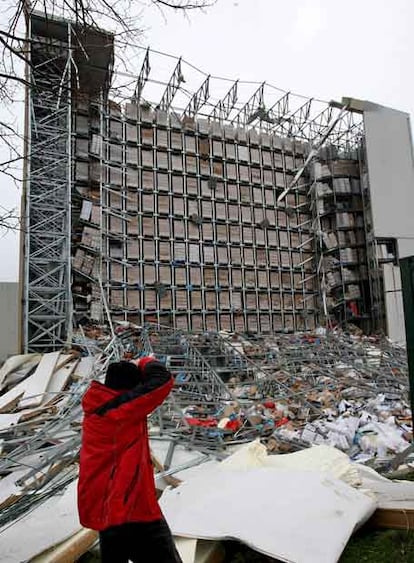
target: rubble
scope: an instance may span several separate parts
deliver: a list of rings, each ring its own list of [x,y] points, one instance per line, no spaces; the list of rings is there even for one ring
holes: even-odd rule
[[[6,525],[37,505],[65,489],[77,476],[77,458],[80,442],[81,398],[89,383],[91,377],[98,374],[103,367],[100,356],[81,355],[77,352],[65,353],[53,352],[25,359],[13,374],[20,373],[25,369],[25,378],[4,392],[0,397],[0,526]]]
[[[352,459],[381,465],[408,446],[412,428],[406,358],[405,351],[385,339],[337,332],[326,333],[322,330],[313,334],[304,334],[257,337],[213,333],[190,335],[166,330],[165,336],[156,335],[149,329],[141,334],[141,346],[167,363],[176,377],[176,386],[172,397],[163,408],[163,430],[207,448],[225,448],[227,444],[242,443],[261,436],[272,452],[294,451],[315,444],[332,445],[347,453]],[[196,351],[203,357],[203,366],[197,366],[195,361]],[[211,382],[210,394],[204,392],[208,378]],[[218,378],[226,387],[216,384]],[[232,396],[225,399],[226,391]]]
[[[239,445],[259,439],[271,455],[305,450],[312,445],[333,446],[346,454],[351,460],[383,470],[389,469],[397,455],[401,457],[409,445],[412,435],[412,426],[405,350],[380,337],[368,337],[355,333],[316,331],[312,333],[257,336],[222,333],[192,334],[163,327],[148,326],[143,328],[126,323],[118,323],[111,327],[83,326],[75,335],[71,349],[45,354],[22,355],[9,358],[0,370],[0,531],[52,497],[66,490],[77,478],[77,459],[80,443],[81,399],[92,378],[100,378],[110,361],[153,354],[170,369],[175,378],[175,388],[164,405],[150,417],[151,440],[167,441],[164,466],[154,462],[159,471],[158,483],[165,477],[171,484],[179,472],[212,459],[224,459]],[[184,451],[194,450],[193,457],[170,463],[175,451],[184,447]]]

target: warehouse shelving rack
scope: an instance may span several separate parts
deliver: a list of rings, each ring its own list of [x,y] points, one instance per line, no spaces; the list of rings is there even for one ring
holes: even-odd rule
[[[57,143],[61,156],[53,161],[59,167],[61,194],[52,203],[60,223],[48,229],[59,257],[43,257],[42,267],[31,245],[37,236],[36,228],[26,237],[24,262],[26,274],[25,324],[27,348],[58,347],[70,339],[72,322],[103,322],[108,318],[143,325],[150,322],[192,332],[221,331],[253,334],[312,330],[320,321],[318,252],[316,246],[320,233],[315,233],[313,199],[310,193],[312,165],[306,166],[317,145],[329,144],[346,152],[360,145],[361,121],[344,107],[282,92],[266,83],[249,87],[242,81],[232,82],[225,95],[212,102],[212,90],[219,79],[206,74],[192,95],[187,88],[189,64],[177,58],[167,84],[152,79],[154,52],[145,49],[142,66],[133,91],[111,86],[113,54],[113,38],[104,32],[78,29],[73,35],[70,22],[53,20],[54,29],[40,18],[45,38],[50,42],[57,33],[61,38],[62,65],[55,77],[58,88],[62,143]],[[26,213],[28,225],[36,215],[35,187],[28,186]],[[162,85],[158,103],[149,103],[143,96],[153,84]],[[60,281],[45,289],[45,282],[55,270]],[[36,117],[31,126],[33,156],[36,148]],[[85,48],[91,59],[90,68],[80,56]],[[347,286],[340,266],[342,290]],[[88,72],[98,72],[94,80],[88,79]],[[29,95],[34,99],[38,90],[33,86]],[[46,75],[57,70],[45,65]],[[94,34],[92,44],[88,46],[88,33]],[[335,194],[335,203],[338,207],[342,196]],[[44,186],[51,180],[41,175]]]
[[[290,195],[282,206],[276,207],[276,200],[304,159],[304,146],[259,135],[254,129],[249,132],[220,127],[214,122],[192,122],[182,126],[161,110],[155,111],[130,103],[124,108],[109,103],[103,110],[103,167],[107,172],[103,183],[102,230],[104,241],[103,259],[108,301],[114,317],[143,324],[148,321],[171,324],[185,330],[228,330],[260,332],[306,330],[315,326],[315,288],[312,281],[313,247],[305,185]]]
[[[367,252],[366,213],[364,206],[363,191],[361,183],[358,150],[340,154],[335,147],[326,147],[313,164],[313,190],[315,221],[319,237],[318,251],[320,264],[321,292],[325,310],[329,322],[342,325],[351,322],[366,328],[370,325],[372,300],[370,277]]]

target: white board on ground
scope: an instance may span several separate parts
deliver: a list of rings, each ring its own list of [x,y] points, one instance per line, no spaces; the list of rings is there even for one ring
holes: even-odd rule
[[[25,363],[38,357],[40,362],[40,354],[22,354],[20,355],[16,355],[11,357],[6,360],[0,370],[0,388],[7,375],[8,375],[25,364]]]
[[[5,430],[17,424],[22,415],[19,411],[19,413],[7,414],[0,414],[0,431]]]
[[[96,361],[96,356],[87,356],[81,358],[78,363],[75,370],[74,374],[77,378],[81,379],[90,377],[92,373],[94,365]]]
[[[362,482],[361,487],[370,491],[376,496],[378,503],[380,509],[389,509],[414,510],[414,484],[412,481],[400,480],[391,480],[384,477],[379,474],[372,469],[366,466],[358,465],[358,469]]]
[[[289,563],[336,563],[354,529],[371,516],[377,506],[374,500],[344,483],[321,472],[293,470],[278,470],[260,467],[253,469],[226,471],[217,467],[199,473],[187,482],[173,490],[169,489],[164,492],[160,502],[162,510],[174,534],[180,536],[213,540],[236,539],[267,555]]]
[[[21,408],[30,408],[39,406],[43,399],[43,395],[46,390],[52,375],[56,367],[61,352],[52,352],[50,353],[44,354],[36,370],[32,376],[22,383],[26,385],[25,391],[23,397],[20,401],[19,406]]]
[[[28,468],[26,467],[22,469],[16,469],[11,473],[0,480],[0,504],[7,500],[10,496],[14,495],[18,495],[22,492],[20,487],[16,485],[16,481],[28,472]]]
[[[307,470],[327,473],[332,477],[339,479],[352,486],[360,486],[361,480],[357,464],[351,462],[347,455],[334,447],[323,445],[314,446],[294,453],[283,455],[268,455],[266,448],[258,439],[238,449],[239,450],[223,461],[220,466],[222,470],[235,469],[251,469],[257,467],[267,467],[275,469],[294,470]]]
[[[77,480],[74,480],[63,493],[47,500],[21,518],[0,529],[0,556],[1,563],[13,563],[27,561],[48,548],[65,540],[81,529],[78,517],[76,499]]]
[[[33,371],[40,361],[41,356],[40,354],[35,356],[35,358],[30,360],[20,367],[7,375],[4,379],[2,385],[0,386],[1,392],[7,387],[11,388],[22,381],[27,377],[29,373]]]

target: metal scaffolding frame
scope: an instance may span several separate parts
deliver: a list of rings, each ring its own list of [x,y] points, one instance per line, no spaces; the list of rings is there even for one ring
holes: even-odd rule
[[[72,176],[71,131],[71,88],[72,80],[71,25],[66,23],[67,39],[64,43],[51,37],[39,37],[31,26],[30,89],[30,151],[28,155],[28,177],[26,181],[25,206],[26,214],[25,222],[24,291],[23,308],[24,348],[28,353],[35,350],[48,351],[62,347],[70,336],[72,321],[72,307],[70,286],[71,270],[70,244],[71,238],[71,190]]]
[[[112,75],[113,39],[111,35],[101,31],[85,29],[60,18],[48,18],[42,13],[33,12],[30,17],[28,33],[31,49],[28,65],[29,82],[27,99],[29,118],[27,125],[29,136],[24,196],[24,219],[25,227],[22,259],[24,276],[22,302],[23,347],[25,351],[49,351],[59,349],[71,343],[73,319],[72,264],[72,253],[76,227],[74,217],[79,194],[74,189],[76,168],[75,163],[78,157],[73,126],[78,120],[78,108],[86,105],[88,112],[90,100],[99,95],[101,89],[106,90]],[[85,164],[88,168],[90,157],[97,148],[87,146],[84,152]]]
[[[264,104],[264,91],[265,83],[263,83],[240,110],[232,120],[231,124],[244,127],[253,123],[257,119],[265,121],[267,116]]]
[[[181,58],[180,58],[174,70],[159,104],[159,109],[166,111],[171,107],[173,101],[175,96],[181,85],[185,80],[182,71]]]
[[[219,101],[213,109],[210,115],[211,120],[218,120],[221,122],[228,120],[230,116],[232,111],[236,104],[238,99],[238,81],[235,81],[223,99],[219,100]]]
[[[140,101],[143,89],[149,77],[151,70],[150,62],[149,57],[149,49],[147,49],[140,72],[138,76],[137,82],[134,94],[134,100],[137,104]]]
[[[187,106],[183,113],[183,118],[186,114],[190,117],[196,116],[200,109],[207,103],[210,96],[210,74],[201,85],[198,90],[194,93]]]

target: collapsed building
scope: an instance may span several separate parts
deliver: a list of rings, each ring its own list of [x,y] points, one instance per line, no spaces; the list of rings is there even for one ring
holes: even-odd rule
[[[256,89],[246,103],[239,100],[240,82],[235,82],[219,102],[211,103],[212,78],[207,76],[182,110],[173,105],[184,84],[185,63],[179,59],[159,101],[148,101],[144,95],[151,78],[151,50],[146,51],[131,94],[125,92],[122,103],[114,99],[122,88],[113,86],[114,38],[104,31],[84,29],[61,19],[49,20],[34,12],[30,19],[31,55],[28,122],[30,133],[23,207],[26,227],[22,255],[23,279],[22,284],[23,344],[26,351],[55,350],[71,340],[72,327],[87,322],[129,321],[140,326],[150,323],[196,332],[219,331],[262,334],[313,330],[317,325],[342,326],[352,323],[367,333],[384,331],[395,340],[404,341],[399,257],[412,254],[405,211],[394,217],[395,199],[388,196],[391,187],[396,196],[411,202],[410,183],[413,173],[410,153],[409,122],[407,114],[348,98],[328,104],[286,93],[270,105],[266,82]],[[388,125],[391,134],[386,139],[381,128]]]
[[[178,485],[191,469],[205,464],[205,472],[245,443],[273,454],[307,450],[312,445],[336,449],[332,455],[387,471],[401,467],[413,437],[405,349],[374,333],[385,333],[397,342],[404,342],[400,260],[414,254],[410,229],[413,172],[408,115],[349,97],[331,104],[283,93],[265,83],[254,86],[236,80],[219,99],[212,91],[218,79],[205,75],[195,91],[188,90],[189,65],[179,58],[168,81],[152,78],[154,51],[143,51],[142,67],[131,74],[114,71],[114,38],[107,32],[32,13],[29,28],[31,59],[26,120],[28,136],[23,205],[24,234],[22,248],[22,345],[26,354],[9,358],[0,371],[0,469],[1,545],[9,560],[29,559],[57,544],[63,549],[67,538],[83,536],[79,555],[96,541],[95,533],[79,529],[75,507],[82,396],[92,378],[101,379],[110,361],[153,354],[168,366],[176,381],[171,395],[149,421],[156,482]],[[23,544],[16,539],[30,520],[54,532]],[[53,514],[69,516],[62,532],[41,515],[50,508]],[[407,508],[399,496],[392,506],[398,508],[405,528]],[[158,98],[149,92],[151,84],[164,89]],[[339,540],[339,554],[354,526]]]

